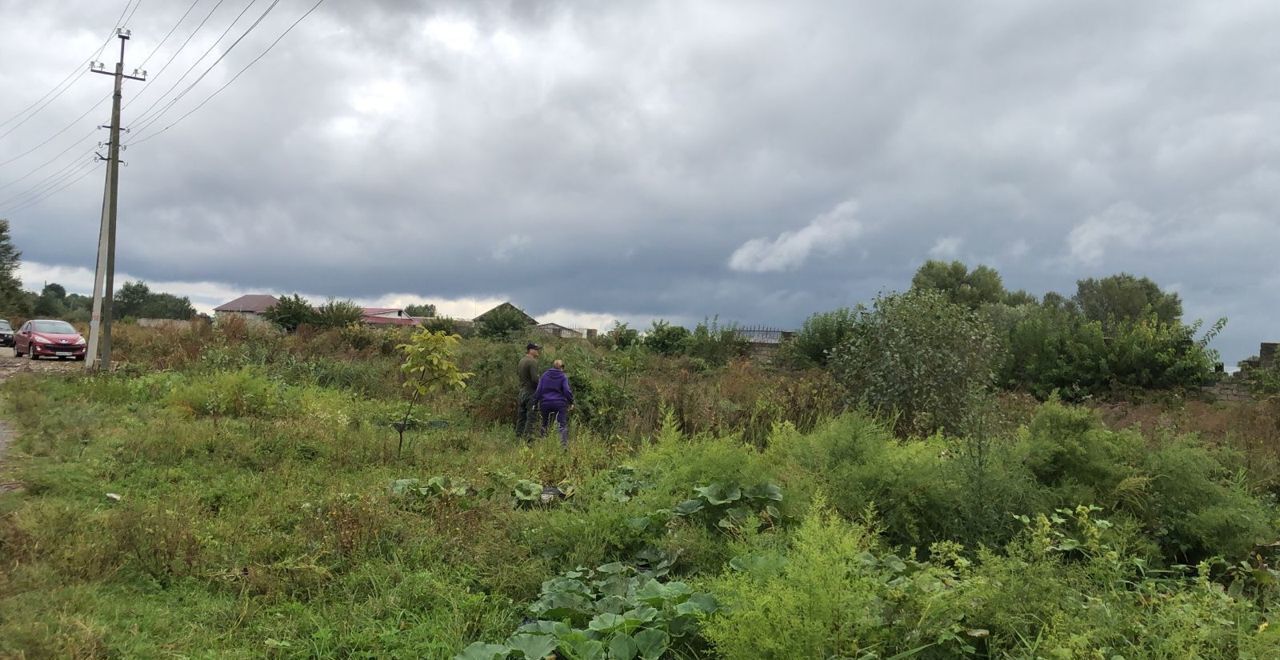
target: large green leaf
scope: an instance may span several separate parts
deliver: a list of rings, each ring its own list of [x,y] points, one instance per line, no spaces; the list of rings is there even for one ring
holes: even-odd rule
[[[739,486],[731,484],[728,485],[717,482],[706,486],[698,487],[694,489],[699,495],[709,503],[713,505],[719,505],[731,503],[741,499],[742,493]]]
[[[674,512],[678,515],[686,516],[691,515],[703,509],[705,505],[702,499],[690,499],[681,502],[674,508]]]
[[[553,653],[557,645],[557,640],[549,635],[523,634],[517,634],[508,639],[507,644],[513,649],[522,653],[527,660],[542,660]]]
[[[633,636],[634,640],[637,646],[639,657],[645,660],[659,660],[669,647],[670,639],[666,633],[660,630],[652,629],[645,629]]]
[[[638,653],[638,645],[632,637],[624,633],[616,634],[610,641],[608,646],[609,660],[633,660]]]
[[[589,629],[604,633],[608,633],[616,631],[625,624],[625,620],[622,615],[610,613],[602,613],[595,616],[588,625]]]
[[[578,638],[566,643],[562,643],[559,648],[569,660],[606,660],[605,644],[601,640]]]
[[[513,495],[518,501],[525,502],[535,502],[539,500],[543,489],[542,485],[525,479],[521,479],[516,484],[513,490]]]
[[[477,642],[465,648],[462,652],[455,656],[455,660],[505,660],[510,654],[512,649],[506,645],[502,645]]]
[[[408,478],[406,479],[399,479],[392,482],[389,489],[391,494],[395,496],[404,496],[410,489],[418,487],[419,480],[414,478]]]
[[[747,497],[752,498],[765,499],[780,502],[783,500],[783,493],[780,487],[774,484],[768,483],[755,486],[747,490]]]

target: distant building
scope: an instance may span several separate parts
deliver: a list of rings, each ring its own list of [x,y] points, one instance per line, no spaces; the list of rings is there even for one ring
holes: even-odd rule
[[[481,323],[485,318],[502,310],[514,310],[523,316],[528,326],[534,326],[539,325],[537,321],[522,310],[509,302],[504,302],[478,316],[473,319],[473,323]]]
[[[575,329],[554,323],[544,323],[537,326],[537,330],[558,338],[580,339],[585,337],[585,331]]]
[[[280,301],[275,296],[264,294],[247,294],[214,308],[215,319],[220,320],[232,317],[238,317],[250,320],[262,320],[262,314]]]
[[[407,326],[419,325],[423,319],[408,315],[403,309],[395,308],[363,308],[361,322],[367,325],[384,326],[390,325]]]

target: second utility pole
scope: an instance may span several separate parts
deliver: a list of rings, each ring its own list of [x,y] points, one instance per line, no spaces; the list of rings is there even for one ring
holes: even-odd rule
[[[134,75],[123,74],[125,45],[132,33],[126,29],[118,27],[116,33],[120,41],[120,56],[115,68],[114,74],[107,72],[101,63],[91,64],[91,71],[107,75],[114,75],[114,89],[108,154],[105,158],[99,154],[99,158],[107,161],[106,179],[94,284],[92,312],[90,322],[90,333],[85,362],[86,370],[104,369],[109,371],[111,356],[111,328],[118,188],[120,145],[122,87],[123,79],[145,80],[145,72],[134,71]]]

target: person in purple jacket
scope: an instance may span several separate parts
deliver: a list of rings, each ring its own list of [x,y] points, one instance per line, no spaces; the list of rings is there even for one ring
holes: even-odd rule
[[[538,402],[541,416],[541,433],[545,437],[550,420],[553,416],[557,419],[562,447],[568,447],[568,412],[574,405],[574,396],[567,377],[563,370],[563,361],[558,359],[553,361],[552,367],[543,373],[539,380],[533,399]]]

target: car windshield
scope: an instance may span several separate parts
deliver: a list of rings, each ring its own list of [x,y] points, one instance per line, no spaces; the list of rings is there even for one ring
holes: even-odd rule
[[[6,320],[0,320],[0,330],[12,330],[10,323]]]
[[[68,323],[61,321],[32,321],[33,331],[54,334],[76,334],[76,330]]]

